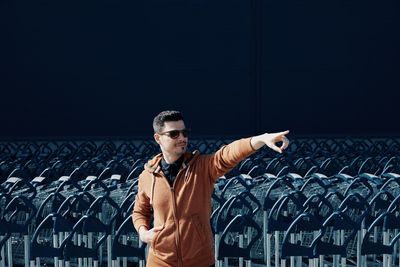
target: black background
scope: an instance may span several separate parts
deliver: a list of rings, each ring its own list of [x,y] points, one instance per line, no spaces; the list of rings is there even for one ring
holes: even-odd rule
[[[187,124],[196,136],[238,136],[289,129],[293,135],[319,136],[356,135],[398,135],[400,131],[398,97],[400,68],[399,1],[333,1],[285,0],[281,1],[207,0],[148,0],[144,1],[112,0],[95,1],[59,0],[0,0],[0,112],[1,118],[0,138],[103,137],[135,137],[152,136],[152,118],[163,109],[177,109],[183,112]]]

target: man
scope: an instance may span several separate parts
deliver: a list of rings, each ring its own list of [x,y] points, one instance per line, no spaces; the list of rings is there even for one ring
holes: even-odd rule
[[[159,144],[162,153],[156,156],[147,163],[144,170],[139,177],[138,191],[133,212],[133,222],[141,240],[150,245],[147,261],[147,267],[204,267],[213,266],[215,261],[213,246],[213,238],[210,224],[211,206],[211,198],[215,181],[233,168],[241,161],[265,145],[280,153],[288,146],[289,142],[285,136],[289,131],[271,134],[267,133],[249,138],[240,139],[220,148],[216,153],[208,155],[200,155],[198,151],[191,153],[186,151],[188,143],[188,131],[185,126],[182,114],[177,111],[163,111],[154,118],[153,124],[155,141]],[[152,215],[154,219],[154,227],[149,226]],[[276,142],[283,142],[279,148]]]

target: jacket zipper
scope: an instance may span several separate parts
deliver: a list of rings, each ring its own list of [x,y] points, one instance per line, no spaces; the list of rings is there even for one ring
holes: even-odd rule
[[[171,195],[172,197],[173,207],[173,214],[177,231],[175,236],[177,252],[178,262],[178,267],[183,267],[183,259],[181,253],[181,246],[179,230],[179,223],[176,213],[177,215],[177,209],[175,197],[174,191],[175,192],[174,188],[176,183],[178,180],[179,175],[183,169],[185,169],[188,167],[183,167],[178,173],[173,183],[172,188],[170,185],[165,176],[164,178],[166,182],[170,188]]]
[[[183,262],[181,254],[180,242],[179,227],[179,222],[176,215],[176,204],[174,192],[174,188],[172,186],[171,188],[172,199],[173,205],[173,214],[177,231],[177,232],[175,236],[176,240],[177,253],[178,261],[178,267],[183,267]]]
[[[173,185],[171,188],[172,197],[173,203],[173,211],[176,223],[177,229],[177,240],[178,258],[178,267],[183,267],[183,258],[181,254],[181,245],[179,227],[179,223],[176,213],[177,215],[177,209],[175,197],[174,191],[175,193],[175,186],[178,181],[178,177],[179,178],[181,173],[188,167],[186,166],[185,166],[179,171],[178,172],[176,178],[173,183]]]

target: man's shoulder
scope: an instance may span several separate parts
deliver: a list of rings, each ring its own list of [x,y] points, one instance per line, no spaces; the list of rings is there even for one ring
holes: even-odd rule
[[[151,180],[152,175],[153,175],[148,169],[144,168],[141,173],[140,173],[138,177],[139,181],[144,182],[148,180]]]

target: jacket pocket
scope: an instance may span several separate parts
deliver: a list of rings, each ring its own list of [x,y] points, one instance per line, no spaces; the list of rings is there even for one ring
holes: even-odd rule
[[[181,255],[183,256],[183,260],[189,260],[195,258],[204,253],[207,242],[206,243],[207,238],[207,234],[202,224],[198,215],[194,215],[191,217],[181,221],[180,233],[181,241]]]
[[[172,223],[165,223],[162,229],[155,236],[151,245],[154,252],[157,255],[164,260],[174,260],[176,259],[176,255],[175,232],[175,225]]]
[[[198,215],[193,215],[191,219],[198,236],[198,237],[202,244],[205,244],[207,239],[206,240],[207,234],[205,231],[203,224],[202,224]]]
[[[153,239],[151,243],[151,245],[154,249],[154,244],[156,244],[159,236],[162,231],[163,231],[165,227],[165,223],[160,230],[161,231],[159,231],[155,233]]]

